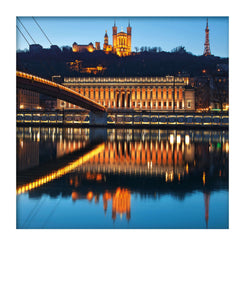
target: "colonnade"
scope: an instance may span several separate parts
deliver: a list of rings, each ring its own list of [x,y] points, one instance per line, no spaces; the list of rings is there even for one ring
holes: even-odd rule
[[[78,92],[82,95],[108,108],[117,109],[131,109],[162,110],[173,110],[173,108],[177,110],[183,110],[188,108],[185,102],[185,92],[183,87],[167,87],[157,86],[149,87],[145,86],[137,87],[125,87],[95,86],[91,87],[70,85],[69,87]],[[65,106],[63,101],[63,108],[78,108],[77,106],[67,104]]]

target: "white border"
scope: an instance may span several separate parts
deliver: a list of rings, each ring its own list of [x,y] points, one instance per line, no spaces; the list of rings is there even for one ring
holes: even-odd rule
[[[40,2],[32,1],[21,1],[4,4],[1,20],[1,56],[1,90],[5,90],[1,98],[1,174],[1,247],[2,299],[36,300],[43,299],[166,299],[206,299],[244,299],[243,277],[244,263],[244,198],[243,183],[244,161],[243,157],[244,123],[244,96],[239,87],[243,87],[244,24],[243,8],[240,1],[224,2],[207,0],[203,2],[191,1],[152,1],[148,2],[116,1],[94,1],[89,4],[78,1],[66,2],[44,0]],[[24,15],[47,15],[52,16],[83,15],[98,16],[103,15],[140,16],[191,16],[230,16],[230,109],[230,230],[99,230],[15,230],[15,105],[13,101],[15,97],[15,17]]]

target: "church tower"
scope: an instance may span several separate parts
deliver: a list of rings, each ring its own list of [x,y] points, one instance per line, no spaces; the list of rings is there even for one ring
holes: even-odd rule
[[[131,53],[131,38],[132,28],[130,26],[130,22],[128,23],[127,32],[127,36],[128,48],[128,52]]]
[[[205,32],[205,39],[204,50],[204,54],[202,54],[206,56],[211,55],[209,40],[209,33],[208,22],[208,18],[207,20]]]
[[[113,35],[113,46],[112,44],[114,51],[115,51],[117,43],[117,29],[115,21],[114,22],[114,26],[112,27]]]
[[[106,50],[108,45],[108,39],[107,30],[106,30],[104,38],[104,41],[103,50]]]

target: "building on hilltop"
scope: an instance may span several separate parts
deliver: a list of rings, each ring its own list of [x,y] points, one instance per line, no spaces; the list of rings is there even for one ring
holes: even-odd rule
[[[112,45],[109,44],[109,38],[106,30],[104,37],[103,51],[108,54],[109,53],[113,53],[118,55],[119,56],[126,56],[131,55],[131,45],[132,29],[129,22],[126,33],[121,30],[121,32],[117,32],[117,27],[115,23],[114,22],[114,26],[112,28]],[[95,48],[92,42],[87,45],[78,45],[75,41],[72,46],[72,51],[75,52],[83,52],[85,51],[92,52],[96,50],[100,50],[100,44],[99,42],[95,42]]]
[[[115,22],[114,25],[112,29],[113,31],[113,52],[117,54],[119,56],[124,56],[131,55],[131,43],[132,29],[129,22],[127,29],[127,33],[124,33],[121,29],[121,32],[117,33],[117,28]]]
[[[78,45],[75,41],[72,46],[72,51],[75,52],[83,52],[85,51],[92,52],[96,49],[93,45],[93,43],[89,43],[88,45]]]
[[[113,46],[109,45],[109,40],[107,32],[107,30],[106,30],[104,38],[103,51],[106,51],[104,52],[108,53],[112,52],[112,47]]]

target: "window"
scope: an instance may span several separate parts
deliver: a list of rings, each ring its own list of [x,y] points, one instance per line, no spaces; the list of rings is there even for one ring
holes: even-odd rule
[[[172,105],[172,102],[169,102],[169,107],[173,106]]]
[[[179,102],[179,108],[182,109],[182,102]]]
[[[164,102],[164,106],[166,107],[166,102]]]
[[[187,101],[187,107],[190,108],[191,106],[191,101]]]
[[[158,106],[160,107],[161,106],[161,102],[158,102]]]

